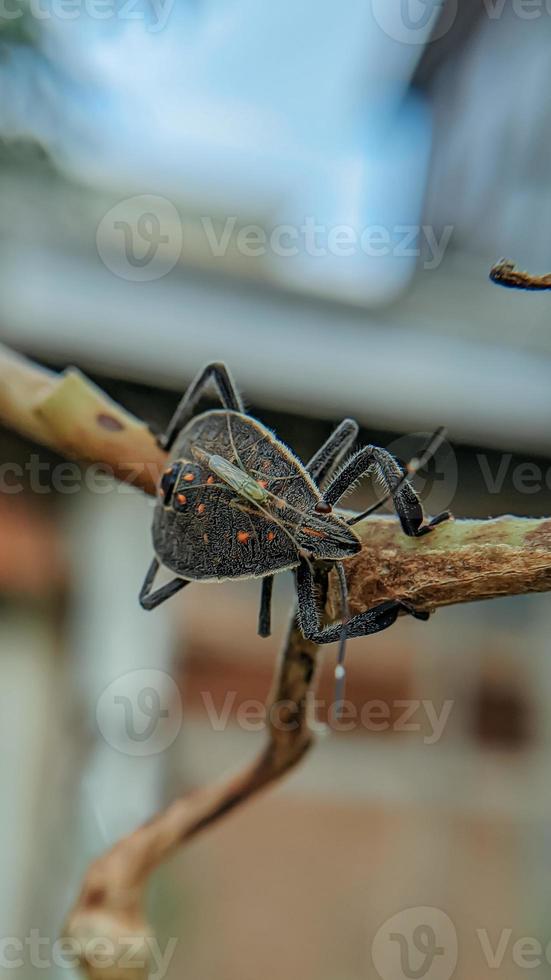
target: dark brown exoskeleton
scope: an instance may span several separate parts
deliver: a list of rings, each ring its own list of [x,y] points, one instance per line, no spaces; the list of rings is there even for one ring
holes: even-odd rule
[[[405,534],[421,537],[450,516],[446,512],[425,523],[421,504],[407,477],[429,459],[443,438],[439,429],[422,455],[403,471],[390,452],[370,445],[355,453],[335,474],[337,468],[357,437],[358,425],[354,420],[345,419],[305,467],[262,423],[247,414],[226,366],[222,364],[210,364],[198,375],[185,394],[160,442],[172,459],[162,478],[153,523],[154,556],[139,597],[143,609],[153,609],[192,581],[260,578],[262,582],[259,635],[269,636],[273,574],[292,568],[295,573],[299,620],[305,637],[320,645],[341,640],[340,671],[346,637],[356,637],[377,632],[391,626],[402,611],[423,619],[428,617],[401,601],[387,601],[349,619],[345,576],[341,562],[361,551],[361,543],[352,526],[391,497]],[[336,567],[339,577],[344,622],[322,627],[316,603],[313,562]],[[369,510],[352,518],[332,508],[360,477],[373,470],[385,488],[385,497]],[[193,416],[194,407],[211,380],[215,383],[223,408]],[[153,581],[161,564],[177,576],[152,593]]]

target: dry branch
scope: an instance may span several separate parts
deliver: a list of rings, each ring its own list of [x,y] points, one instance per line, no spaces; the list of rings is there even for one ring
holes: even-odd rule
[[[199,789],[182,797],[134,832],[121,840],[108,852],[91,865],[85,877],[81,893],[66,925],[64,935],[76,942],[86,974],[92,980],[114,980],[123,975],[128,980],[144,980],[148,975],[148,938],[152,932],[143,915],[144,892],[150,875],[157,865],[193,836],[281,777],[298,763],[311,744],[312,736],[308,722],[309,702],[307,696],[313,680],[316,666],[317,646],[305,641],[294,618],[280,660],[268,716],[270,722],[266,747],[254,763],[228,780]],[[128,951],[127,940],[132,939],[136,949],[136,971],[122,974],[94,966],[95,939],[101,937],[115,948],[115,962]]]
[[[515,263],[508,259],[502,259],[492,267],[490,274],[490,279],[495,283],[506,287],[529,290],[547,290],[551,289],[551,274],[546,274],[539,276],[520,270],[516,267]]]
[[[388,599],[398,598],[405,599],[418,609],[431,611],[442,606],[504,596],[551,590],[551,520],[505,516],[494,519],[452,521],[438,527],[433,533],[421,539],[406,538],[397,521],[390,518],[371,518],[357,526],[365,546],[360,554],[346,563],[351,609],[357,612]]]
[[[89,980],[142,980],[146,977],[149,928],[142,910],[143,895],[150,873],[180,845],[287,772],[301,759],[313,740],[308,721],[308,692],[314,682],[317,647],[304,639],[294,620],[280,659],[271,705],[267,747],[255,763],[229,780],[185,795],[123,840],[89,867],[77,902],[68,919],[65,934],[77,942]],[[478,599],[551,589],[551,521],[504,517],[489,521],[459,521],[438,527],[432,534],[416,541],[405,537],[394,519],[377,517],[366,520],[357,529],[366,545],[360,554],[346,563],[352,613],[390,598],[403,598],[422,610]],[[0,347],[0,417],[9,427],[70,457],[101,464],[118,478],[128,481],[153,494],[166,459],[146,426],[123,410],[73,368],[57,376]],[[127,938],[140,939],[144,966],[134,969],[97,965],[86,952],[100,938],[110,940],[121,954],[128,952]],[[327,580],[321,567],[317,571],[322,598],[327,599]]]
[[[48,371],[0,345],[0,420],[8,427],[72,459],[99,464],[118,479],[130,483],[151,494],[155,494],[165,455],[159,448],[153,434],[145,424],[126,411],[73,367],[60,374]]]

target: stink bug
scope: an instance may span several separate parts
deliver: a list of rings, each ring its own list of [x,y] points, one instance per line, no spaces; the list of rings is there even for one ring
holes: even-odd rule
[[[343,676],[344,639],[374,633],[391,626],[401,611],[426,620],[427,615],[398,600],[384,602],[349,619],[345,578],[342,561],[360,552],[362,543],[352,526],[391,497],[405,534],[415,537],[424,535],[450,516],[446,511],[426,523],[420,501],[408,478],[429,459],[443,439],[443,430],[438,430],[422,455],[403,470],[391,454],[375,445],[362,448],[337,469],[357,437],[358,425],[354,420],[345,419],[305,467],[267,427],[247,414],[226,366],[209,364],[190,385],[160,442],[172,460],[162,476],[153,522],[153,545],[155,554],[139,596],[143,609],[153,609],[192,581],[258,578],[262,580],[259,635],[269,636],[272,586],[274,573],[294,569],[300,626],[305,637],[319,645],[341,640],[338,676]],[[314,563],[337,568],[344,622],[322,627],[315,599]],[[359,478],[373,471],[384,487],[385,496],[371,509],[352,517],[332,509]],[[195,406],[211,380],[215,383],[223,408],[194,415]],[[153,582],[161,564],[177,576],[152,593]]]

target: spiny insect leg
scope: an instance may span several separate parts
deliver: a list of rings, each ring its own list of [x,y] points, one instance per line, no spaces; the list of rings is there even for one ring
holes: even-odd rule
[[[243,403],[227,368],[223,363],[211,363],[204,368],[191,383],[180,402],[172,418],[164,435],[160,438],[159,442],[162,448],[169,451],[182,428],[192,415],[196,404],[204,393],[211,381],[215,384],[223,407],[240,412],[244,411]]]
[[[434,433],[424,449],[407,463],[400,479],[387,488],[386,494],[373,505],[347,522],[352,526],[373,513],[386,503],[402,488],[404,484],[409,482],[409,478],[423,468],[435,454],[445,438],[446,432],[445,427],[440,427]],[[421,536],[429,532],[439,524],[450,519],[451,514],[445,511],[435,517],[417,531],[416,536]]]
[[[324,503],[333,506],[352,485],[361,477],[374,470],[385,491],[385,499],[392,498],[398,516],[405,534],[416,537],[425,534],[437,524],[449,518],[448,512],[442,514],[425,525],[423,508],[415,490],[397,461],[387,450],[373,446],[367,446],[358,452],[333,479],[324,493]],[[373,509],[358,515],[347,523],[353,525]]]
[[[373,446],[367,446],[355,454],[345,467],[334,477],[324,493],[324,503],[333,506],[356,481],[374,469],[386,492],[391,493],[393,501],[404,531],[407,535],[415,536],[423,523],[424,518],[423,509],[416,492],[408,481],[403,479],[403,472],[395,458],[386,450]]]
[[[399,612],[403,610],[411,614],[412,610],[409,606],[398,601],[390,601],[384,602],[365,612],[356,615],[349,619],[347,623],[339,623],[325,627],[321,626],[315,596],[314,578],[308,562],[303,559],[296,572],[296,583],[298,599],[298,613],[302,631],[305,637],[315,643],[324,644],[340,641],[343,631],[349,639],[379,632],[393,625],[398,617]],[[417,618],[425,618],[425,614],[417,614]]]
[[[258,635],[264,638],[270,636],[271,632],[271,605],[274,577],[272,574],[262,579],[260,607],[258,625]]]
[[[158,560],[154,558],[147,572],[139,597],[140,604],[142,608],[149,611],[155,608],[190,583],[187,579],[176,578],[162,586],[153,593],[151,591],[152,585],[160,566]]]
[[[306,467],[308,472],[319,486],[323,485],[324,480],[329,477],[336,466],[350,449],[358,435],[359,427],[354,419],[344,419],[336,429],[310,460]]]

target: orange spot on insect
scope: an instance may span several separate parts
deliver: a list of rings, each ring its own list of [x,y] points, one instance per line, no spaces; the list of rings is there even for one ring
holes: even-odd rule
[[[308,527],[303,527],[302,529],[303,533],[307,535],[312,537],[323,538],[326,536],[325,533]]]
[[[212,484],[215,482],[214,477],[215,476],[210,475],[207,479],[207,484]]]
[[[193,482],[195,478],[195,477],[194,473],[188,472],[183,476],[184,481],[189,482]]]
[[[206,509],[205,504],[201,503],[197,506],[197,513],[199,514],[203,514],[205,510]]]
[[[272,542],[275,538],[275,532],[271,531],[269,531],[267,535],[267,538],[269,542]]]
[[[176,497],[178,503],[182,505],[184,505],[187,503],[187,499],[186,495],[182,494],[178,494]]]
[[[263,480],[258,480],[258,484],[264,489],[266,489],[268,485],[268,480],[262,479]]]
[[[207,533],[204,533],[203,536],[203,542],[206,544],[210,543],[209,542],[209,537]]]
[[[250,540],[251,534],[245,531],[239,531],[236,536],[239,543],[246,544]]]

